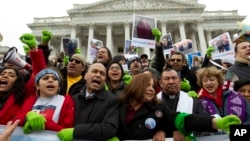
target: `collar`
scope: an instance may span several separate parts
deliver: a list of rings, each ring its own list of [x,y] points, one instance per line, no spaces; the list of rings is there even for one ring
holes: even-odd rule
[[[104,95],[107,95],[108,91],[107,92],[104,88],[102,89],[101,90],[96,92],[97,93],[92,93],[94,94],[94,98],[96,98],[100,100],[104,100],[106,96]],[[85,99],[87,99],[85,98],[89,95],[91,95],[87,92],[86,87],[84,87],[83,92],[84,93],[80,93],[78,96],[78,98],[83,99],[81,98]]]
[[[166,99],[171,99],[169,100],[174,99],[178,99],[179,98],[179,94],[181,93],[171,95],[165,94],[162,90],[162,96]]]

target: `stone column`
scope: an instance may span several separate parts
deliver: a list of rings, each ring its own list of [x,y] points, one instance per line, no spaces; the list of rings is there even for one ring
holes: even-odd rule
[[[212,30],[210,29],[209,28],[206,32],[207,46],[210,44],[208,43],[212,38]]]
[[[94,26],[91,22],[91,24],[89,24],[89,31],[88,38],[87,51],[87,56],[86,60],[91,62],[92,64],[92,61],[90,57],[90,42],[92,38],[93,40],[94,36]]]
[[[174,41],[172,42],[176,43],[179,42],[180,36],[179,38],[179,34],[175,32],[174,35],[174,40],[173,38]]]
[[[132,39],[130,37],[130,23],[129,22],[125,22],[124,24],[125,36],[125,41],[128,40]]]
[[[198,50],[196,40],[196,35],[195,37],[196,31],[194,30],[192,31],[191,32],[191,37],[193,49],[193,52],[198,52]]]
[[[202,50],[200,50],[203,57],[205,55],[207,48],[207,46],[205,38],[203,29],[202,25],[203,19],[199,19],[197,22],[197,27],[198,33],[200,44],[200,48]]]
[[[76,30],[76,25],[70,25],[72,26],[71,33],[71,38],[76,38],[76,35],[77,31],[76,33],[77,28]]]
[[[167,33],[167,27],[166,29],[167,24],[165,20],[162,20],[161,23],[161,28],[162,36],[166,35]]]
[[[112,53],[113,53],[114,49],[113,51],[113,47],[112,32],[112,24],[113,23],[109,22],[108,21],[107,25],[106,29],[107,27],[106,40],[106,46],[109,48]]]
[[[185,40],[186,39],[185,26],[184,20],[180,20],[179,23],[179,27],[181,40]]]

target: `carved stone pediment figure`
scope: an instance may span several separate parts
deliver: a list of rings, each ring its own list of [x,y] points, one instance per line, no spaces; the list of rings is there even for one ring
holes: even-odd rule
[[[83,13],[93,11],[129,11],[134,10],[132,11],[144,10],[163,9],[180,9],[201,8],[205,8],[205,5],[199,4],[199,3],[192,0],[181,1],[179,0],[153,0],[155,1],[149,0],[103,0],[92,4],[86,5],[79,5],[74,8],[70,10],[68,10],[68,13]]]

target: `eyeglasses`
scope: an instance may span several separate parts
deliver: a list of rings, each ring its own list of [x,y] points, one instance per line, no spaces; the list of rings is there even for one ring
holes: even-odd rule
[[[108,69],[110,70],[116,70],[114,69],[119,70],[122,69],[118,66],[113,66]]]
[[[80,64],[81,62],[81,61],[74,59],[70,59],[69,62],[73,62],[73,60],[76,64]]]
[[[176,62],[181,62],[183,60],[179,59],[172,59],[169,61],[173,62],[178,61]]]

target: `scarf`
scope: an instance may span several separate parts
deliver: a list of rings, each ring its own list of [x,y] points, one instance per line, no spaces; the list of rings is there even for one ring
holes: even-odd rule
[[[235,62],[237,62],[241,63],[246,64],[250,67],[250,60],[242,58],[237,58],[236,57]]]
[[[207,92],[205,89],[201,88],[200,92],[199,93],[199,98],[204,98],[202,97],[207,98],[211,100],[218,106],[221,108],[222,106],[222,101],[223,87],[221,86],[219,86],[216,92],[216,94],[217,98],[213,97],[213,95]]]

